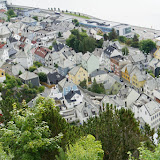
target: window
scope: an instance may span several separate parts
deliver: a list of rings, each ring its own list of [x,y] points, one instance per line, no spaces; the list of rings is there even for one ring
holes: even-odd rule
[[[4,75],[3,71],[2,73],[2,77]]]

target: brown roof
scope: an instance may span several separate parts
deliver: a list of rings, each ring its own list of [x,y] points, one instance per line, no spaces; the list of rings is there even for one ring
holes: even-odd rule
[[[0,13],[5,13],[6,11],[7,10],[1,9],[0,8]]]
[[[35,49],[35,54],[43,58],[45,58],[46,55],[50,52],[52,51],[47,48],[41,47],[37,47],[36,51]]]
[[[20,39],[20,42],[25,42],[26,39],[27,38],[22,36]]]

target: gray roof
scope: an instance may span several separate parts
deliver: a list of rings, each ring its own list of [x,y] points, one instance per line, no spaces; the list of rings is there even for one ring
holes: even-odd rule
[[[160,106],[157,102],[153,101],[151,101],[144,105],[146,108],[150,115],[152,115],[156,113],[158,112],[156,111],[160,111]]]
[[[17,64],[12,66],[12,71],[13,75],[18,75],[20,70],[22,73],[25,72],[24,66],[23,68],[20,64]]]
[[[73,68],[69,71],[70,74],[75,75],[76,75],[76,74],[79,70],[81,67],[79,66],[77,66]]]
[[[138,54],[131,55],[129,56],[132,62],[136,62],[134,63],[144,61],[146,58],[144,54],[142,53],[136,53]]]
[[[92,77],[96,77],[94,76],[100,75],[107,74],[107,72],[103,70],[97,70],[93,71],[90,75]]]
[[[25,72],[18,77],[24,80],[29,80],[34,78],[38,78],[38,74],[37,76],[36,74],[32,72],[27,71]]]
[[[67,87],[70,86],[74,86],[75,84],[71,81],[66,78],[65,78],[58,83],[61,88]]]
[[[70,91],[65,97],[65,98],[69,104],[70,103],[74,101],[74,100],[71,100],[73,96],[77,94],[80,95],[81,95],[81,94],[80,90],[76,90],[78,91]],[[75,100],[75,101],[76,101],[77,100]]]

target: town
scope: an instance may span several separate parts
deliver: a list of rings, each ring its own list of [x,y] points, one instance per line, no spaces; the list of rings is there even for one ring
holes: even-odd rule
[[[160,126],[160,36],[160,31],[152,29],[142,28],[121,23],[102,20],[81,13],[61,10],[60,8],[48,8],[48,10],[38,8],[18,6],[11,4],[7,4],[7,0],[0,0],[0,97],[0,116],[2,120],[0,125],[3,126],[8,122],[5,120],[10,118],[9,112],[13,110],[12,104],[17,102],[21,103],[25,100],[26,104],[32,108],[36,104],[36,100],[40,97],[48,97],[54,100],[55,105],[59,108],[60,115],[69,123],[73,125],[82,125],[92,118],[107,110],[107,107],[115,107],[119,110],[123,108],[131,110],[134,114],[134,117],[139,124],[139,128],[144,129],[146,124],[157,133]]]

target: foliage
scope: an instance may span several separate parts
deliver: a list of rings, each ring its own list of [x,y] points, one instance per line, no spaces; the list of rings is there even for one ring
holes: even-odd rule
[[[22,71],[20,70],[18,75],[21,75],[22,73]]]
[[[127,56],[129,52],[128,48],[126,46],[122,48],[122,54]]]
[[[160,144],[159,144],[155,147],[155,151],[154,152],[149,150],[145,147],[143,143],[142,143],[141,147],[138,148],[140,156],[139,154],[139,160],[158,160],[160,157]],[[132,155],[130,152],[128,152],[129,156],[129,160],[136,160]]]
[[[58,36],[59,38],[63,36],[62,35],[61,32],[58,32]]]
[[[8,21],[10,21],[10,18],[15,17],[16,17],[16,15],[13,9],[9,9],[6,14],[8,17]]]
[[[14,159],[31,160],[29,159],[35,160],[39,160],[43,158],[44,153],[57,149],[59,143],[61,138],[61,135],[60,135],[50,138],[50,132],[49,127],[46,123],[46,122],[41,120],[39,116],[39,112],[41,112],[41,104],[37,104],[37,108],[31,108],[27,107],[25,102],[22,103],[23,107],[23,108],[19,110],[17,110],[16,104],[14,104],[14,108],[12,112],[12,121],[8,122],[6,126],[4,128],[0,129],[0,141],[3,145],[4,151],[6,148],[10,148],[12,153],[14,154]]]
[[[79,26],[79,22],[76,22],[75,25],[77,28]]]
[[[102,48],[104,40],[102,39],[98,40],[96,42],[96,47],[98,48]]]
[[[128,158],[127,152],[130,151],[135,154],[133,155],[138,157],[137,153],[137,149],[140,145],[140,142],[144,140],[142,135],[139,129],[139,125],[135,118],[134,119],[134,115],[130,110],[126,110],[123,108],[119,110],[116,110],[118,109],[107,106],[103,106],[103,109],[106,111],[102,113],[101,112],[99,116],[94,118],[90,118],[87,123],[84,124],[82,129],[83,129],[86,134],[91,134],[96,137],[96,139],[102,142],[102,144],[105,155],[104,159],[115,160],[123,159],[124,160]]]
[[[147,53],[147,54],[151,52],[155,47],[156,49],[156,43],[149,39],[145,40],[140,41],[140,49],[143,53]]]
[[[108,36],[106,33],[103,35],[104,40],[107,41],[109,37]]]
[[[105,93],[105,89],[103,85],[104,84],[97,84],[96,80],[94,78],[94,81],[90,89],[89,90],[95,93],[104,94]]]
[[[85,78],[84,80],[80,82],[79,86],[83,88],[83,89],[87,89],[87,82]]]
[[[132,43],[132,39],[127,39],[126,41],[126,45],[130,46]]]
[[[78,20],[77,19],[73,19],[72,21],[74,24],[78,22]]]
[[[132,40],[131,46],[135,48],[139,48],[139,39],[137,34],[135,34]]]
[[[39,73],[38,74],[39,78],[41,82],[47,82],[47,75],[45,73],[41,72]]]
[[[66,12],[65,14],[70,15],[77,17],[80,17],[86,19],[91,19],[89,17],[78,14],[77,14],[70,12],[71,13],[67,12],[69,13]]]
[[[56,40],[52,42],[52,44],[53,46],[57,44]]]
[[[41,67],[42,65],[43,64],[37,61],[36,60],[33,64],[38,67]]]
[[[37,16],[33,16],[32,18],[37,21],[38,21],[38,17]]]
[[[31,72],[35,71],[37,68],[34,64],[33,66],[29,67],[28,71],[29,70]]]
[[[66,40],[66,44],[70,47],[72,47],[76,52],[80,52],[85,53],[88,52],[86,51],[93,52],[97,46],[100,47],[101,47],[101,45],[103,40],[97,41],[93,38],[88,36],[87,33],[82,31],[81,33],[79,30],[75,29],[71,31],[72,35],[71,33],[70,37]]]
[[[125,43],[127,39],[127,38],[123,36],[119,36],[118,39],[120,42]]]
[[[118,36],[116,30],[113,28],[111,32],[109,34],[109,38],[108,36],[109,40],[113,40],[118,38]]]
[[[54,64],[54,67],[57,68],[58,68],[58,64]]]
[[[45,88],[44,86],[42,86],[38,87],[39,94],[40,93],[44,92]]]
[[[53,47],[51,46],[49,46],[49,48],[51,51]]]
[[[103,160],[104,151],[102,150],[102,146],[100,141],[96,141],[94,136],[90,135],[89,135],[85,137],[84,137],[79,140],[74,144],[73,145],[69,145],[68,149],[67,150],[67,159],[70,160],[86,160],[84,159],[89,160]]]

